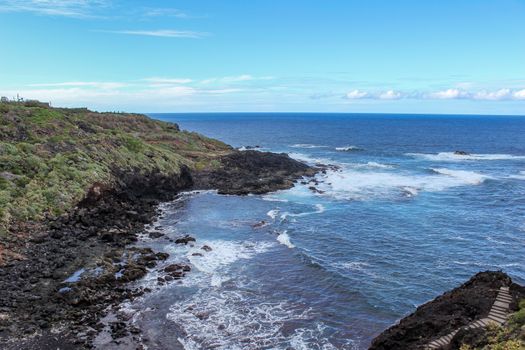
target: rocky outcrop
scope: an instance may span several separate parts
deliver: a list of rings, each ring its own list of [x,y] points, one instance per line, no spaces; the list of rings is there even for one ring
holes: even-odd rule
[[[68,214],[51,221],[39,232],[32,232],[33,238],[24,253],[24,259],[20,261],[10,261],[0,269],[0,342],[45,330],[58,323],[67,322],[68,326],[64,336],[68,338],[70,334],[84,334],[84,338],[75,336],[75,341],[82,342],[90,338],[85,329],[97,329],[99,319],[108,305],[116,304],[144,293],[145,289],[127,289],[126,283],[143,277],[149,269],[167,258],[167,254],[154,252],[149,249],[126,247],[137,239],[136,235],[155,217],[157,204],[173,198],[182,190],[193,186],[188,168],[183,168],[180,173],[166,176],[157,173],[143,174],[136,172],[119,175],[119,184],[114,188],[108,188],[96,183],[88,192],[85,198]]]
[[[109,305],[116,305],[127,299],[131,299],[148,291],[143,289],[128,289],[126,283],[143,277],[147,271],[166,259],[168,255],[128,246],[137,240],[137,234],[143,232],[144,225],[151,222],[157,213],[156,209],[159,202],[172,200],[181,191],[196,188],[217,188],[220,193],[238,194],[261,193],[291,187],[298,177],[315,173],[313,169],[282,154],[254,152],[236,152],[220,158],[221,166],[216,172],[196,173],[183,166],[179,173],[168,175],[161,173],[144,173],[139,170],[122,172],[118,169],[113,169],[113,176],[117,180],[112,188],[102,183],[95,183],[80,202],[68,213],[52,220],[36,229],[20,261],[11,260],[0,269],[0,342],[21,338],[25,335],[43,331],[40,341],[31,339],[32,348],[41,349],[52,337],[47,330],[55,324],[66,323],[65,331],[57,335],[64,341],[75,343],[77,348],[87,346],[100,326],[99,320]],[[171,265],[165,268],[161,283],[184,277],[189,270],[189,266]],[[194,237],[184,236],[174,242],[180,244],[191,244],[195,242]],[[14,349],[27,342],[16,341],[9,346]],[[211,248],[203,245],[202,252],[209,252]]]
[[[399,350],[422,349],[430,342],[474,321],[487,316],[495,300],[500,287],[509,285],[513,301],[511,308],[517,309],[517,301],[525,296],[523,288],[513,282],[509,276],[502,272],[487,272],[476,273],[469,281],[458,287],[417,308],[415,312],[404,318],[397,324],[386,330],[373,340],[370,350]]]
[[[315,174],[318,170],[291,158],[286,154],[279,154],[267,152],[251,151],[237,151],[219,158],[220,165],[216,170],[196,172],[194,176],[195,189],[217,189],[220,194],[243,195],[251,193],[260,194],[285,189],[292,187],[295,181],[304,176],[310,176]]]

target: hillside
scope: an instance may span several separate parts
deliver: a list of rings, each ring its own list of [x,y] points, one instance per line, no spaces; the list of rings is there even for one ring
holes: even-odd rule
[[[83,109],[50,108],[46,103],[31,102],[4,102],[0,104],[0,238],[5,238],[9,229],[14,223],[40,219],[47,215],[52,216],[60,215],[83,198],[87,190],[95,183],[110,184],[119,180],[116,174],[131,172],[147,173],[156,172],[167,175],[180,173],[181,166],[185,165],[192,169],[200,170],[218,165],[211,160],[232,150],[228,145],[195,133],[180,130],[176,124],[153,120],[143,115],[120,113],[98,113]]]

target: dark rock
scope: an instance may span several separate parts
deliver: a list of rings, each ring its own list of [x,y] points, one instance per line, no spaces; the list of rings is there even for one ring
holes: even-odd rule
[[[257,228],[261,228],[265,226],[266,226],[266,222],[264,220],[262,221],[261,221],[253,225],[252,224],[252,228],[257,229]]]
[[[153,239],[159,238],[165,235],[161,232],[157,231],[153,231],[149,233],[149,237]]]
[[[201,249],[207,252],[208,252],[212,251],[212,248],[210,247],[211,246],[205,245],[201,247]]]
[[[511,290],[519,287],[511,281],[510,277],[502,272],[491,272],[487,271],[476,274],[467,282],[460,286],[417,308],[414,313],[404,318],[397,324],[386,330],[373,340],[370,350],[394,350],[398,349],[409,350],[420,349],[430,342],[478,319],[484,317],[488,314],[497,295],[498,289],[502,286],[511,286]]]
[[[309,166],[291,158],[286,154],[279,154],[267,152],[251,151],[239,152],[231,153],[220,158],[221,164],[219,168],[212,171],[205,170],[194,174],[194,189],[217,189],[219,193],[226,194],[245,195],[251,193],[260,194],[292,187],[295,181],[304,176],[312,176],[320,169],[308,167]]]
[[[183,244],[187,245],[190,242],[195,242],[196,240],[196,239],[188,235],[185,236],[181,238],[176,239],[175,242],[177,244]]]
[[[192,256],[198,256],[202,257],[204,255],[201,253],[192,253]]]
[[[453,153],[456,155],[458,155],[467,156],[471,154],[465,151],[457,150]]]

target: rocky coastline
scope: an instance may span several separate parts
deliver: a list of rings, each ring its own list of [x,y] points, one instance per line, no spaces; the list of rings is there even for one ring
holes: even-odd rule
[[[292,159],[284,154],[265,153],[254,151],[235,151],[220,158],[221,166],[215,171],[194,171],[184,166],[177,176],[168,176],[158,173],[144,174],[138,171],[114,174],[119,180],[116,186],[112,187],[102,184],[92,186],[83,200],[67,213],[59,217],[31,227],[30,238],[21,253],[23,259],[9,261],[0,268],[0,342],[5,349],[92,348],[93,339],[105,327],[100,321],[102,317],[119,304],[148,292],[147,288],[128,289],[127,283],[144,277],[148,270],[167,259],[166,254],[155,252],[151,250],[133,247],[138,235],[144,232],[145,225],[151,223],[158,213],[157,208],[160,203],[175,199],[181,191],[211,189],[227,194],[259,194],[291,187],[294,182],[305,176],[314,175],[317,170]],[[138,339],[138,330],[128,329],[125,322],[117,320],[110,324],[111,334],[115,340],[126,336]],[[190,267],[181,266],[179,270],[168,271],[166,279],[181,278]],[[192,237],[181,237],[180,243],[185,244]],[[28,227],[20,226],[21,231]]]
[[[520,302],[525,296],[525,287],[516,283],[505,273],[498,271],[485,271],[475,275],[462,285],[417,308],[414,312],[401,320],[395,325],[386,330],[374,339],[369,350],[408,350],[425,349],[430,342],[474,321],[487,316],[496,298],[500,287],[509,287],[509,292],[512,298],[510,305],[511,311],[518,311]],[[458,332],[452,340],[447,350],[459,350],[463,345],[465,349],[483,349],[484,344],[479,343],[480,338],[489,338],[487,331],[481,329]],[[486,349],[493,349],[491,346]]]

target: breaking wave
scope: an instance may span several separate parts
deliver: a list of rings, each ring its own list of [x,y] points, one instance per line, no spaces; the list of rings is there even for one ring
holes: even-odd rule
[[[452,170],[444,168],[436,168],[432,170],[435,174],[420,174],[407,172],[369,171],[360,171],[351,169],[329,172],[325,175],[319,177],[320,181],[318,188],[326,195],[339,199],[348,199],[361,200],[382,197],[401,195],[407,197],[417,196],[421,192],[438,192],[455,187],[481,184],[490,177],[472,171],[458,170]]]
[[[295,144],[290,146],[290,147],[295,148],[314,149],[315,148],[327,148],[328,146],[319,145],[309,144]]]
[[[363,151],[364,149],[360,147],[351,145],[351,146],[340,147],[336,147],[335,150],[338,151],[344,152],[359,151]]]
[[[426,160],[437,161],[467,161],[500,160],[514,160],[525,159],[525,156],[512,155],[508,154],[458,154],[454,152],[441,152],[436,154],[414,153],[406,153],[405,155],[417,158],[421,158]]]
[[[282,244],[288,247],[289,248],[296,248],[294,247],[296,246],[291,243],[289,235],[288,235],[286,230],[285,230],[277,236],[277,241]]]

